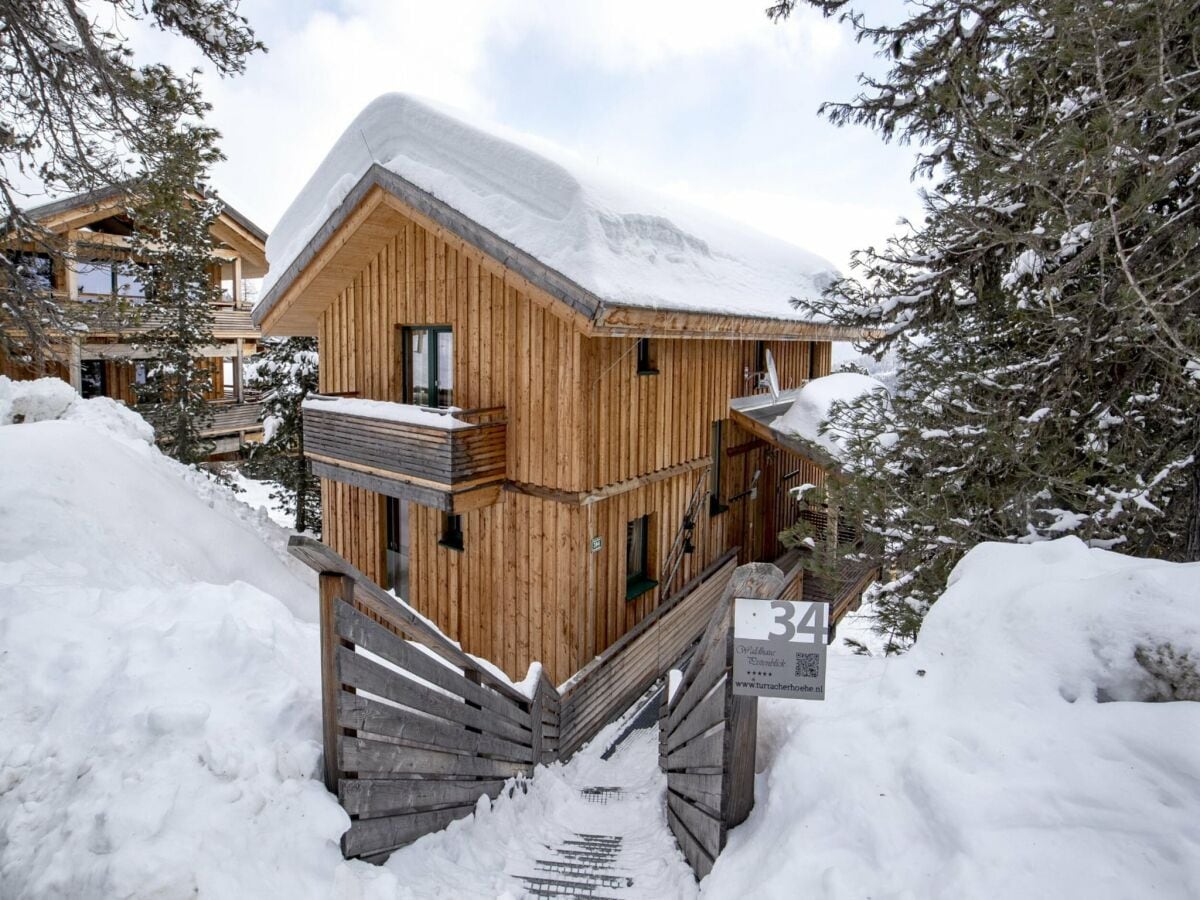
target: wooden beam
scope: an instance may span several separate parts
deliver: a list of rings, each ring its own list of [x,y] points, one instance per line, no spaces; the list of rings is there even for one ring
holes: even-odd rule
[[[592,491],[576,492],[558,490],[535,485],[510,481],[505,482],[504,489],[573,506],[586,506],[668,479],[684,475],[711,465],[711,459],[707,457],[700,457],[684,463],[605,486]]]

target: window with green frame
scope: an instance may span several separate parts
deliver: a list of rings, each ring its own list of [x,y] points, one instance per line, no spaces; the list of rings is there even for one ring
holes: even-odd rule
[[[404,402],[423,406],[444,408],[453,405],[454,355],[453,332],[451,326],[408,326],[402,328]]]
[[[650,577],[650,515],[645,515],[627,522],[626,557],[626,574],[627,578],[626,599],[633,600],[654,588],[658,583]]]

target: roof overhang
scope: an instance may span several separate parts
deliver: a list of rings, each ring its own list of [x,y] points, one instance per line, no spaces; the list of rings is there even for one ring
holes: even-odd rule
[[[586,335],[607,336],[745,339],[754,336],[786,340],[853,340],[869,336],[858,330],[807,321],[618,305],[605,300],[396,173],[374,163],[254,308],[254,321],[269,335],[316,336],[320,314],[410,219],[561,317],[573,322]]]
[[[130,200],[129,189],[123,185],[114,185],[68,197],[29,209],[27,214],[41,226],[57,234],[64,234],[114,214],[124,212]],[[214,239],[238,252],[242,260],[243,276],[249,278],[261,278],[266,274],[267,268],[265,253],[266,233],[242,213],[222,200],[222,209],[211,229]]]
[[[835,477],[841,472],[841,464],[822,447],[801,437],[775,430],[771,423],[790,409],[800,388],[780,392],[778,397],[765,393],[731,399],[729,405],[731,419],[743,429],[777,448],[793,453],[813,463]]]

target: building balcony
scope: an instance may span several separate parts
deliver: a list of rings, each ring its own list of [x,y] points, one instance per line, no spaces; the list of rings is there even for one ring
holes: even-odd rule
[[[506,425],[503,408],[472,410],[442,410],[389,402],[321,396],[308,399],[303,408],[304,453],[319,476],[456,514],[496,503],[506,472]]]

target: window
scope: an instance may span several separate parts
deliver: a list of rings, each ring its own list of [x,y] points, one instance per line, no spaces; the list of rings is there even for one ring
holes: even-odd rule
[[[18,252],[10,255],[10,259],[16,264],[16,277],[25,283],[25,288],[30,291],[48,291],[54,287],[54,270],[51,258],[45,255],[23,252]]]
[[[461,515],[448,513],[443,515],[443,529],[439,545],[461,552],[464,548],[464,544]]]
[[[658,374],[659,370],[655,368],[651,356],[651,343],[649,338],[640,338],[637,344],[637,374],[642,375],[653,375]]]
[[[79,260],[75,263],[79,295],[110,297],[115,294],[127,299],[138,300],[144,299],[147,294],[146,286],[143,281],[144,269],[128,264],[123,265],[116,261],[105,259]]]
[[[765,373],[767,369],[766,360],[766,341],[756,341],[755,352],[755,371],[759,373]]]
[[[723,419],[712,422],[711,435],[710,502],[710,515],[714,516],[725,512],[730,508],[722,502],[723,488],[722,484],[723,468]]]
[[[407,501],[392,497],[385,497],[386,539],[386,561],[387,587],[402,598],[408,598],[409,582],[409,552],[408,505]]]
[[[93,359],[81,361],[81,395],[88,399],[96,397],[107,396],[106,369],[103,360]]]
[[[627,581],[626,600],[632,600],[654,588],[657,584],[650,576],[650,542],[649,515],[645,515],[628,522],[626,542],[626,569]]]
[[[403,329],[405,402],[423,406],[444,408],[453,405],[453,382],[454,362],[452,329],[446,326],[408,327]]]

